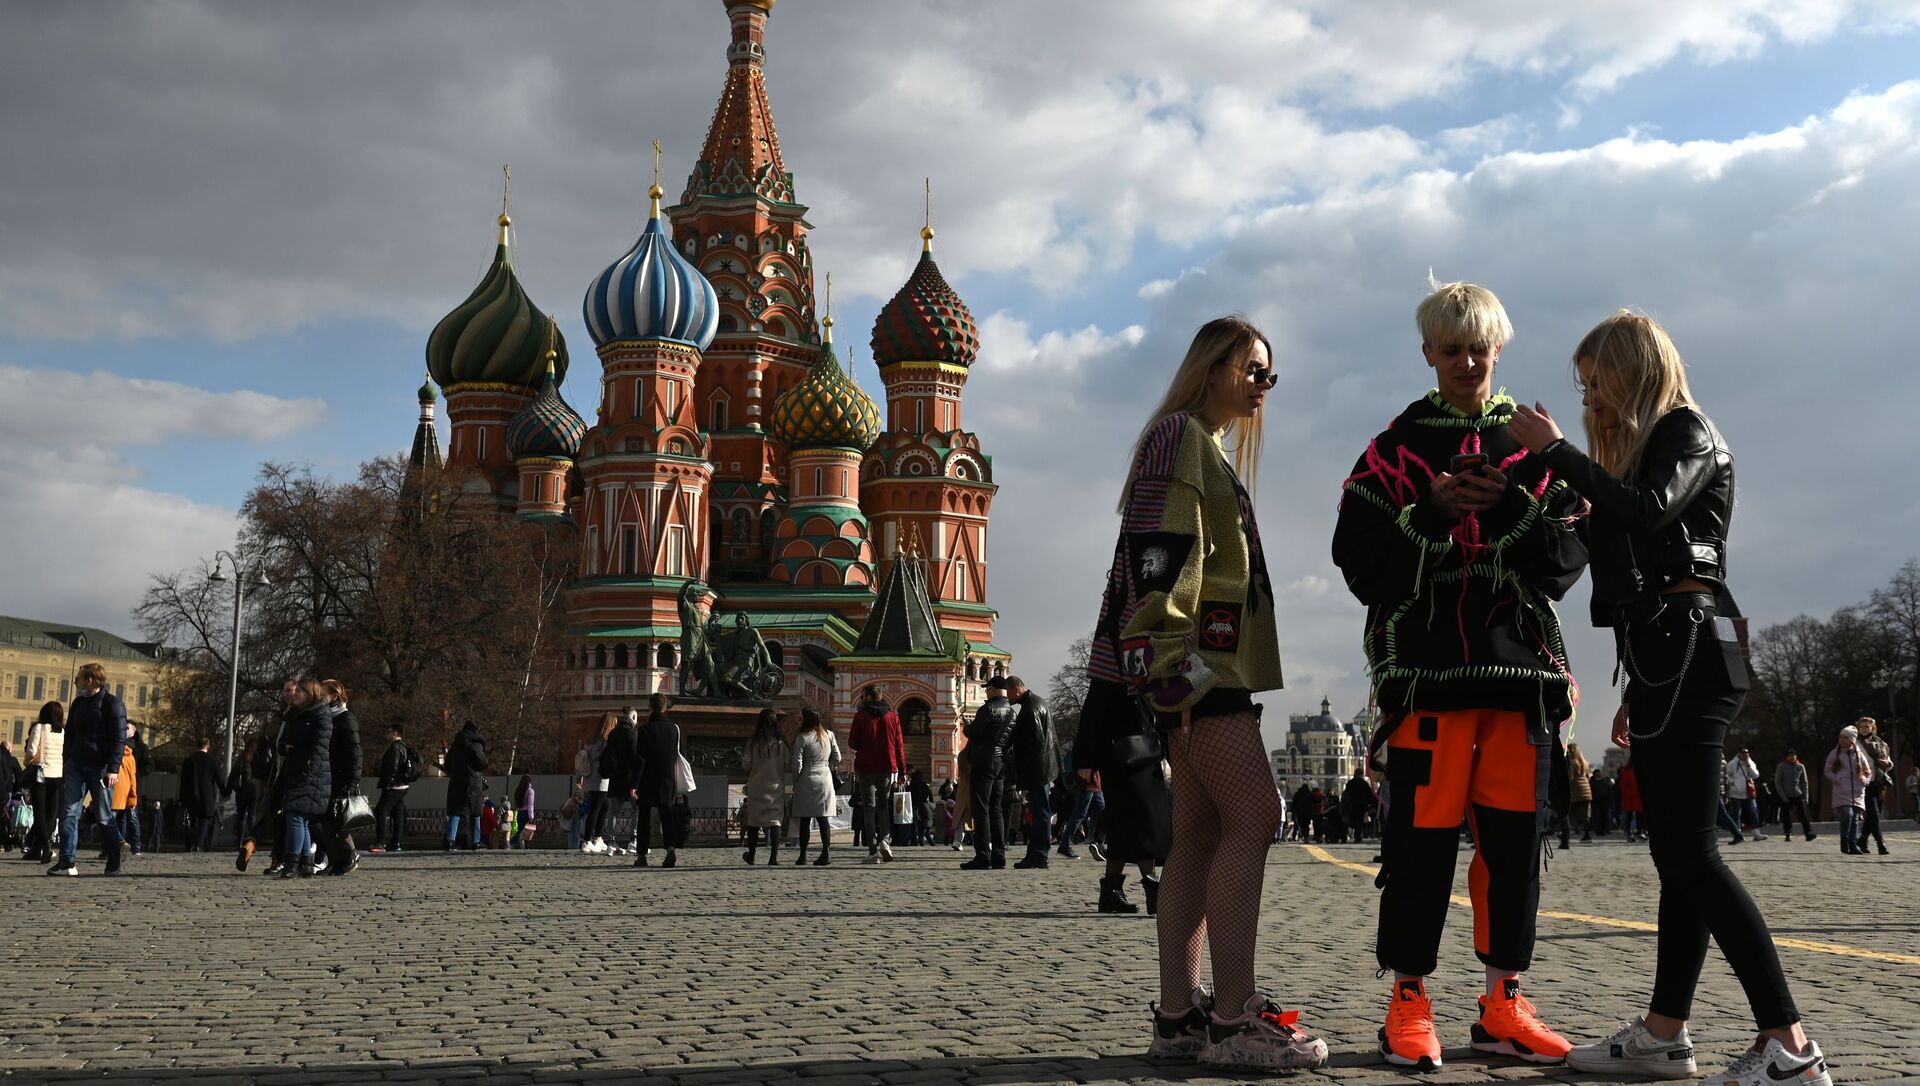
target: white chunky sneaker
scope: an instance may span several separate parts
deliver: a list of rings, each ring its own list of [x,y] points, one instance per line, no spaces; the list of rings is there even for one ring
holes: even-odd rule
[[[1157,1006],[1150,1004],[1154,1035],[1147,1054],[1148,1058],[1192,1060],[1198,1057],[1206,1045],[1208,1024],[1213,1006],[1213,995],[1204,986],[1193,989],[1189,1010],[1179,1017],[1168,1017],[1161,1014]]]
[[[1664,1041],[1652,1034],[1640,1017],[1623,1025],[1612,1035],[1597,1043],[1573,1047],[1566,1055],[1567,1067],[1584,1072],[1661,1079],[1690,1078],[1698,1072],[1689,1035],[1684,1026],[1672,1041]]]
[[[1328,1045],[1296,1027],[1299,1012],[1283,1010],[1266,995],[1257,992],[1249,1000],[1242,1014],[1232,1019],[1222,1020],[1216,1014],[1210,1017],[1207,1027],[1207,1042],[1198,1059],[1203,1066],[1223,1070],[1291,1070],[1317,1068],[1328,1062]]]
[[[1810,1041],[1807,1052],[1796,1055],[1788,1052],[1779,1040],[1770,1038],[1764,1049],[1747,1051],[1727,1070],[1703,1080],[1703,1086],[1779,1086],[1784,1083],[1796,1086],[1833,1086],[1823,1053],[1816,1043]]]

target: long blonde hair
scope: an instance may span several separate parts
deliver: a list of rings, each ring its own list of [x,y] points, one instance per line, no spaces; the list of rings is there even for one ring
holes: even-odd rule
[[[1666,331],[1648,315],[1623,308],[1596,325],[1574,350],[1573,361],[1575,368],[1582,357],[1594,360],[1593,379],[1584,416],[1590,455],[1604,468],[1619,477],[1630,476],[1638,466],[1654,424],[1667,413],[1679,407],[1697,408],[1687,381],[1684,362]],[[1612,406],[1619,424],[1615,430],[1603,433],[1596,427],[1592,403],[1602,399]]]
[[[1123,510],[1132,492],[1142,448],[1154,429],[1174,414],[1199,412],[1207,402],[1210,376],[1218,365],[1246,366],[1256,343],[1267,347],[1270,366],[1273,358],[1270,342],[1258,328],[1241,316],[1231,315],[1212,319],[1198,329],[1159,406],[1153,411],[1132,447],[1129,468],[1118,506]],[[1234,441],[1231,447],[1235,470],[1250,495],[1255,490],[1263,432],[1263,415],[1257,411],[1252,417],[1229,420],[1228,431]]]
[[[1567,757],[1569,764],[1570,774],[1584,778],[1590,775],[1591,766],[1584,754],[1579,748],[1578,743],[1570,743],[1567,747]]]

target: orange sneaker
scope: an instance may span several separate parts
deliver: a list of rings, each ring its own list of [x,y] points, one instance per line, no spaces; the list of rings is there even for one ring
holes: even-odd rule
[[[1514,1056],[1532,1063],[1561,1064],[1572,1046],[1565,1039],[1541,1022],[1533,1005],[1521,992],[1518,976],[1502,978],[1498,995],[1480,997],[1481,1016],[1471,1029],[1472,1048],[1480,1052]]]
[[[1379,1032],[1380,1050],[1389,1063],[1425,1072],[1439,1070],[1442,1064],[1442,1049],[1434,1027],[1431,1003],[1424,990],[1423,979],[1407,978],[1396,981],[1385,1025]]]

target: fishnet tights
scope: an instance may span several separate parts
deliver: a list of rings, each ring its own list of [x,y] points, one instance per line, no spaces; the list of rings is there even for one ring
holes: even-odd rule
[[[1201,983],[1200,958],[1203,939],[1209,942],[1217,1003],[1224,1018],[1238,1016],[1255,991],[1254,964],[1261,894],[1269,845],[1281,812],[1261,740],[1258,714],[1247,712],[1195,720],[1187,734],[1171,733],[1167,747],[1174,771],[1173,848],[1165,869],[1157,909],[1162,1011],[1169,1014],[1181,1014],[1190,1006],[1192,989]]]

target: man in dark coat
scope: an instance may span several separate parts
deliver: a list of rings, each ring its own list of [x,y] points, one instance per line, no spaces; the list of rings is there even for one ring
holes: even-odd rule
[[[965,730],[971,782],[975,857],[959,866],[967,870],[1004,868],[1008,825],[1006,810],[1006,776],[1013,735],[1018,714],[1007,698],[1008,680],[995,676],[984,684],[989,696]]]
[[[667,714],[671,702],[663,692],[650,695],[650,714],[647,723],[637,731],[635,750],[635,786],[628,794],[637,804],[635,818],[638,835],[635,866],[649,866],[648,853],[651,841],[651,815],[659,814],[666,852],[662,867],[674,867],[677,860],[677,848],[682,844],[680,823],[675,807],[679,792],[675,777],[680,750],[680,728]]]
[[[102,826],[107,859],[105,874],[119,874],[121,861],[121,838],[116,820],[112,816],[111,794],[123,758],[127,729],[124,703],[107,688],[104,666],[96,662],[82,666],[78,677],[79,693],[67,711],[63,751],[63,809],[61,821],[60,852],[48,875],[75,875],[79,822],[83,798],[90,794]]]
[[[1029,689],[1018,676],[1007,679],[1009,699],[1017,714],[1014,736],[1014,770],[1019,787],[1026,792],[1031,820],[1027,838],[1027,855],[1014,866],[1018,868],[1046,868],[1052,840],[1052,786],[1060,771],[1058,741],[1045,700]]]
[[[1314,799],[1311,787],[1303,783],[1295,792],[1289,803],[1289,810],[1292,821],[1292,829],[1291,840],[1303,842],[1310,840],[1311,826],[1315,811]]]
[[[468,719],[447,747],[444,766],[448,779],[447,806],[448,826],[444,849],[450,851],[456,847],[464,817],[469,828],[468,838],[460,847],[470,851],[477,849],[480,835],[480,820],[488,759],[486,744],[473,720]]]
[[[909,791],[913,805],[914,819],[911,843],[917,845],[933,845],[932,816],[932,794],[930,785],[922,770],[915,768],[909,770]]]
[[[349,796],[358,794],[363,755],[357,719],[349,707],[350,690],[338,680],[328,679],[322,684],[330,699],[328,709],[333,721],[329,755],[332,783],[328,813],[315,824],[314,837],[325,853],[325,870],[334,875],[349,875],[358,865],[358,854],[351,833],[338,821],[343,802]]]
[[[404,827],[407,796],[418,768],[415,754],[403,739],[401,725],[395,724],[388,729],[389,745],[381,760],[378,781],[381,792],[376,810],[375,842],[370,851],[376,853],[401,851],[400,840]]]
[[[607,827],[617,827],[622,810],[634,812],[636,828],[621,842],[618,837],[609,846],[609,854],[619,855],[634,850],[638,823],[644,812],[636,804],[636,792],[638,788],[639,734],[637,709],[631,705],[623,706],[617,725],[606,739],[600,759],[599,774],[608,781],[607,801],[610,805]]]
[[[1346,826],[1353,834],[1356,841],[1363,840],[1367,817],[1375,805],[1375,795],[1364,766],[1357,769],[1343,789],[1340,804]]]
[[[210,753],[210,741],[203,738],[196,751],[183,760],[179,780],[179,798],[182,811],[187,821],[186,851],[207,851],[212,845],[213,830],[216,823],[223,791],[220,786],[219,766]]]
[[[286,756],[276,787],[285,824],[285,837],[282,876],[311,877],[316,871],[311,828],[315,822],[328,816],[332,795],[331,746],[333,719],[320,684],[312,679],[299,679],[282,726],[281,741]]]

